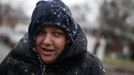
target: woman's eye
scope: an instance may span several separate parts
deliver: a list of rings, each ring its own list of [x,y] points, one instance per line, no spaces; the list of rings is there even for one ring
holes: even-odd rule
[[[65,33],[58,32],[54,32],[54,36],[57,37],[63,36],[64,34]]]

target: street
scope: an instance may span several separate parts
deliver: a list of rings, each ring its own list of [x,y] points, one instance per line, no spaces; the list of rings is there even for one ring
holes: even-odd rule
[[[134,66],[133,65],[129,65],[125,64],[124,65],[118,64],[114,64],[104,63],[104,67],[106,70],[106,75],[134,75]]]
[[[10,48],[5,45],[1,43],[0,44],[0,64],[2,61],[8,53],[10,50]]]

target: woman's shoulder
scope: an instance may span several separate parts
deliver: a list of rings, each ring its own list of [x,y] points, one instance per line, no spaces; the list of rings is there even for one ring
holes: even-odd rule
[[[5,60],[1,61],[7,64],[11,64],[9,65],[13,64],[13,65],[18,63],[23,62],[28,58],[27,56],[29,52],[28,43],[26,41],[26,36],[24,36],[17,44],[13,49],[12,47],[12,49],[4,59]]]
[[[95,55],[89,52],[88,52],[84,54],[82,58],[83,58],[82,65],[85,65],[86,69],[88,69],[91,74],[94,75],[105,75],[105,71],[103,67],[102,63],[99,58]]]
[[[95,55],[89,52],[86,52],[86,53],[82,55],[81,60],[81,64],[85,64],[86,66],[86,67],[99,66],[101,65],[102,67],[102,63],[99,58]]]
[[[87,51],[84,55],[83,53],[83,56],[82,56],[84,60],[84,61],[91,62],[91,63],[97,60],[99,60],[97,56],[96,55],[91,53]]]

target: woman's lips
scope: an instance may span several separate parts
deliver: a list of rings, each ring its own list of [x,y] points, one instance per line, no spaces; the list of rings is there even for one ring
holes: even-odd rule
[[[43,48],[41,48],[42,52],[44,56],[52,56],[53,55],[55,51],[51,49]]]

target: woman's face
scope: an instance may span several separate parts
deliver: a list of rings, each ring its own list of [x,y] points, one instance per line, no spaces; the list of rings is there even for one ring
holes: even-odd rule
[[[67,38],[66,34],[63,30],[53,26],[45,26],[47,27],[43,27],[39,33],[37,34],[35,39],[36,45],[37,50],[40,56],[44,63],[45,62],[46,64],[50,64],[53,63],[56,59],[62,52],[65,46]]]

